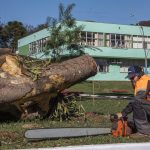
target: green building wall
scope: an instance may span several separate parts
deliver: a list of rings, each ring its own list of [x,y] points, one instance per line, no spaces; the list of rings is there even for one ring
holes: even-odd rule
[[[127,79],[124,78],[127,76],[127,73],[116,73],[119,72],[120,66],[118,65],[110,65],[109,68],[109,72],[99,72],[94,76],[88,79],[89,81],[93,80],[91,81],[130,81]]]
[[[26,45],[22,46],[18,48],[19,52],[19,54],[27,56],[29,52],[29,45]]]

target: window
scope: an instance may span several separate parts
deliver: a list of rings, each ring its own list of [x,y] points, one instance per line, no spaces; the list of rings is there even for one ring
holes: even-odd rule
[[[116,39],[115,34],[110,34],[111,38],[111,47],[115,47],[116,43],[115,45],[116,42]]]
[[[115,58],[111,58],[113,59],[109,59],[109,63],[112,64],[120,64],[123,63],[119,60],[121,59]]]
[[[93,37],[94,42],[93,40],[94,43],[94,46],[104,46],[104,37],[103,33],[94,33],[94,39]]]
[[[109,72],[109,70],[108,63],[106,59],[96,59],[97,67],[97,72]]]
[[[116,34],[110,34],[111,37],[110,42],[111,47],[122,48],[124,47],[124,35]]]
[[[81,32],[81,43],[79,44],[83,45],[96,46],[104,46],[103,40],[104,38],[103,37],[103,33],[89,32]]]
[[[144,39],[142,36],[132,35],[119,34],[109,33],[90,32],[82,31],[80,35],[81,35],[81,40],[80,44],[82,45],[97,46],[102,46],[118,48],[141,48],[150,49],[150,38],[149,36],[145,36]]]
[[[106,65],[97,65],[97,72],[110,72],[108,70],[108,66]]]
[[[150,37],[148,36],[149,37],[145,37],[143,43],[143,47],[146,49],[150,49]]]
[[[110,47],[110,34],[106,34],[105,39],[106,37],[105,41],[106,43],[106,47]]]
[[[124,48],[132,48],[132,36],[130,35],[125,35],[124,38]]]
[[[120,73],[127,73],[128,71],[128,67],[130,66],[120,66]]]
[[[86,45],[86,32],[81,32],[81,45]]]
[[[133,36],[133,48],[139,48],[150,49],[150,37],[148,36],[143,36],[145,37],[141,36]]]
[[[44,49],[46,47],[48,38],[45,38],[38,40],[29,44],[29,55],[34,54],[40,52],[42,52]]]
[[[143,48],[143,37],[141,36],[133,36],[133,48]]]
[[[94,45],[93,40],[93,32],[87,32],[87,42],[86,40],[87,45],[92,46]]]
[[[145,64],[144,60],[136,59],[121,59],[122,64],[121,62],[120,67],[120,73],[127,73],[128,71],[128,67],[132,65],[135,65],[144,66],[144,62]],[[150,63],[148,60],[148,65]]]

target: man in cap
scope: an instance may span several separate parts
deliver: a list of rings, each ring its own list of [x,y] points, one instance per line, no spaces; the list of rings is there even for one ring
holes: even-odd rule
[[[119,118],[124,117],[125,117],[132,112],[133,112],[133,118],[132,127],[130,123],[129,122],[129,126],[137,132],[136,134],[139,135],[150,135],[150,77],[144,73],[143,69],[139,66],[130,66],[128,69],[128,73],[127,78],[130,79],[131,82],[134,90],[134,97],[132,101],[125,107],[121,113],[117,113],[117,114]]]

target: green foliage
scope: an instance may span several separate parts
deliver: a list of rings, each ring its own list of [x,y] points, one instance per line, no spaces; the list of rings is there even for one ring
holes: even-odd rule
[[[42,72],[45,68],[51,64],[51,63],[50,59],[44,60],[35,59],[34,57],[34,59],[27,56],[23,56],[22,54],[22,57],[19,57],[18,55],[18,60],[19,58],[21,65],[22,63],[22,73],[26,75],[31,77],[34,81],[40,78]]]
[[[27,32],[26,28],[24,26],[21,22],[15,21],[11,21],[9,22],[5,25],[3,27],[2,32],[1,30],[2,35],[1,35],[3,39],[3,42],[5,46],[10,48],[15,51],[17,49],[17,45],[18,39],[24,36]]]
[[[9,47],[10,48],[15,52],[16,49],[17,51],[18,40],[23,37],[33,33],[41,30],[48,27],[47,23],[37,25],[37,27],[33,27],[32,25],[25,25],[21,22],[17,21],[9,21],[8,23],[4,24],[0,22],[0,47],[5,48]]]
[[[8,35],[6,31],[5,26],[4,24],[0,24],[0,47],[5,48],[9,47],[8,46],[7,44],[8,40]]]
[[[81,40],[80,37],[81,30],[83,29],[83,26],[77,26],[76,23],[75,18],[73,18],[72,13],[71,15],[72,10],[75,6],[75,4],[72,4],[68,5],[66,9],[64,8],[63,4],[60,4],[59,7],[59,18],[57,19],[51,17],[48,21],[49,26],[50,38],[48,42],[47,47],[48,51],[49,49],[51,50],[50,53],[55,61],[59,61],[60,59],[60,53],[66,50],[71,54],[75,52],[76,53],[81,54],[82,50],[81,51],[82,47],[78,45]],[[47,50],[46,51],[47,53]]]
[[[52,106],[50,107],[53,107],[53,111],[51,111],[50,118],[56,120],[54,119],[61,121],[66,120],[70,119],[69,120],[73,117],[78,117],[82,115],[84,115],[85,111],[85,110],[81,104],[77,104],[76,97],[73,95],[69,95],[67,96],[62,94],[58,94],[58,95],[54,100],[55,103],[51,103]]]

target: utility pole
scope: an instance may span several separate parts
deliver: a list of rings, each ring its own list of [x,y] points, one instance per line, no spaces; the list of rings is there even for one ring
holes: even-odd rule
[[[147,66],[148,68],[147,63],[147,59],[148,53],[147,52],[147,48],[145,44],[145,40],[144,33],[143,26],[141,26],[138,22],[137,25],[139,28],[140,32],[142,36],[142,47],[144,51],[145,59],[145,71],[144,69],[145,74],[148,74]],[[135,17],[135,15],[134,14],[130,14],[130,17]]]
[[[145,44],[145,40],[144,33],[143,26],[139,25],[139,22],[138,25],[140,28],[142,32],[142,48],[144,49],[145,59],[145,68],[144,72],[147,74],[148,74],[147,67],[147,58],[148,54],[146,49],[147,49]]]

